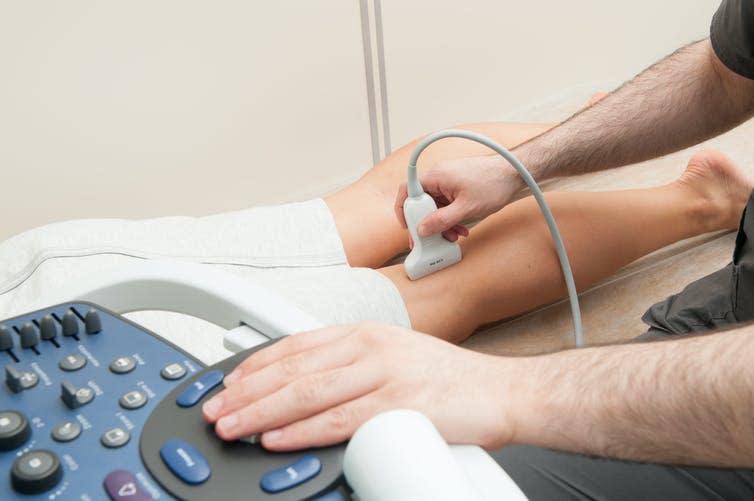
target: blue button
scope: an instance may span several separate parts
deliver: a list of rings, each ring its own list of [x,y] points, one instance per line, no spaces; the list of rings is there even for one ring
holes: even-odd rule
[[[209,464],[200,451],[190,444],[181,440],[170,440],[164,444],[160,449],[160,455],[164,463],[173,473],[177,477],[187,483],[194,485],[203,483],[211,476],[211,470]]]
[[[224,375],[223,371],[214,370],[206,373],[200,377],[182,391],[176,399],[176,403],[182,407],[189,407],[193,406],[197,403],[209,392],[215,387],[222,382]]]
[[[269,493],[276,493],[296,486],[309,480],[317,475],[321,470],[321,463],[319,459],[312,455],[307,455],[302,457],[290,465],[274,470],[267,472],[260,481],[260,485],[263,490]]]

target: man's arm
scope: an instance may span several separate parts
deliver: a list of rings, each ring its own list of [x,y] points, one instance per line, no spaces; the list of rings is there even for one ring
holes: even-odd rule
[[[364,421],[384,410],[410,407],[426,414],[449,443],[476,443],[491,449],[515,442],[624,459],[704,465],[754,467],[754,326],[680,340],[588,348],[532,357],[509,358],[480,354],[413,331],[374,322],[334,327],[289,337],[248,357],[225,379],[225,389],[202,406],[206,420],[214,424],[220,437],[227,440],[262,433],[262,445],[275,451],[333,444],[349,438]]]
[[[514,152],[538,179],[577,174],[635,163],[685,148],[726,131],[752,116],[754,109],[754,81],[736,74],[723,65],[714,53],[708,38],[678,50],[646,70],[594,106],[585,109],[560,125],[518,147]]]
[[[716,56],[708,38],[678,50],[652,66],[593,106],[583,110],[561,124],[517,147],[512,151],[538,181],[558,176],[566,176],[611,168],[641,161],[684,148],[719,134],[741,123],[754,114],[754,81],[732,72]],[[421,176],[422,187],[443,207],[426,218],[419,229],[419,234],[426,235],[448,230],[466,221],[484,218],[506,205],[525,185],[522,179],[506,161],[495,155],[445,161]],[[397,219],[405,226],[402,209],[407,193],[404,185],[399,189],[395,205]]]
[[[511,400],[504,414],[513,424],[513,441],[588,454],[632,460],[731,467],[754,467],[754,325],[725,332],[674,341],[634,344],[575,350],[522,360],[515,378],[502,364],[501,378],[517,382],[516,398]]]

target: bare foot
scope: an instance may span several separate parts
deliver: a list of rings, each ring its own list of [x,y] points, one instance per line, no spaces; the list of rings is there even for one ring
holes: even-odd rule
[[[690,160],[685,171],[676,182],[682,186],[693,190],[703,203],[701,214],[711,231],[724,228],[737,229],[742,212],[754,187],[754,181],[745,173],[729,158],[718,150],[707,149],[694,154]]]

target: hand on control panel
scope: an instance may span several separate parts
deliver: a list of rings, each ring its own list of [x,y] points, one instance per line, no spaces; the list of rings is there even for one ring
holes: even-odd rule
[[[436,338],[407,329],[375,323],[361,323],[323,329],[291,336],[251,355],[224,379],[225,389],[203,405],[205,420],[215,424],[216,433],[223,439],[232,440],[261,433],[262,445],[268,449],[279,451],[334,444],[348,439],[363,422],[383,411],[399,408],[415,409],[429,417],[447,441],[453,443],[473,443],[488,447],[498,447],[508,443],[512,432],[506,411],[504,387],[501,383],[500,358],[466,350]]]

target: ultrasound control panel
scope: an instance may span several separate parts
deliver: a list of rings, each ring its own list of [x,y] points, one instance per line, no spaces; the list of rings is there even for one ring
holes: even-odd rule
[[[222,378],[259,346],[207,368],[190,355],[130,321],[93,304],[80,302],[60,305],[0,322],[0,363],[5,377],[0,389],[0,500],[96,500],[139,501],[155,499],[260,499],[279,500],[314,499],[334,501],[349,499],[342,477],[343,445],[289,453],[270,453],[257,444],[242,441],[230,443],[220,441],[201,417],[201,402],[222,389]]]

